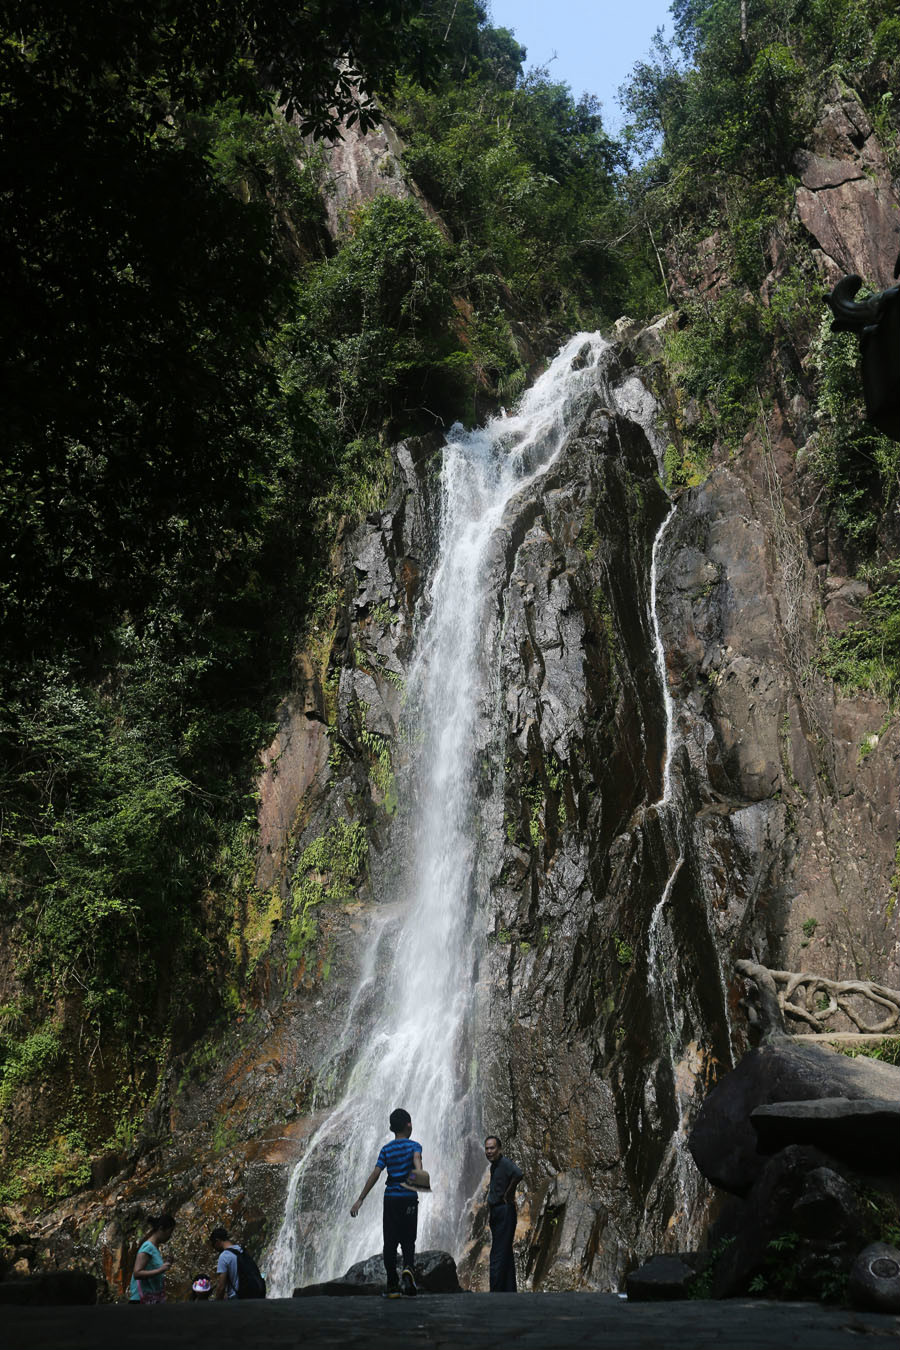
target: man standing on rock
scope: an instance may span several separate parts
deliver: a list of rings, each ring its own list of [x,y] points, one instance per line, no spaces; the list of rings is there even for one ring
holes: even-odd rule
[[[497,1136],[488,1136],[485,1140],[485,1153],[490,1166],[491,1177],[488,1193],[489,1219],[492,1241],[490,1256],[490,1292],[517,1292],[513,1247],[517,1218],[515,1199],[516,1186],[523,1176],[522,1170],[502,1153],[502,1140]]]
[[[386,1168],[387,1174],[383,1212],[384,1261],[387,1283],[385,1297],[398,1299],[401,1295],[414,1296],[417,1292],[414,1275],[415,1245],[417,1230],[418,1198],[410,1184],[422,1170],[422,1149],[419,1143],[411,1139],[411,1117],[405,1109],[399,1108],[391,1112],[389,1123],[395,1138],[382,1147],[375,1166],[350,1212],[352,1217],[356,1217],[365,1198]],[[397,1280],[397,1244],[402,1248],[403,1262],[402,1278]]]

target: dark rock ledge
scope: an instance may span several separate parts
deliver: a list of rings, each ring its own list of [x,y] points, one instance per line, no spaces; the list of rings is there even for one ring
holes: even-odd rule
[[[328,1296],[343,1296],[378,1295],[383,1291],[385,1278],[382,1257],[377,1254],[351,1266],[343,1276],[334,1280],[295,1288],[293,1298]],[[432,1294],[445,1294],[462,1292],[454,1260],[450,1254],[439,1250],[430,1250],[418,1254],[416,1260],[416,1280],[420,1292]]]

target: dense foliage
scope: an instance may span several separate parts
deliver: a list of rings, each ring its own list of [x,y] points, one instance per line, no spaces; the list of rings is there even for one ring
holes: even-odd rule
[[[891,0],[750,0],[743,36],[738,0],[675,0],[675,39],[667,43],[657,36],[652,58],[638,65],[623,92],[623,104],[632,117],[627,137],[637,158],[627,186],[633,206],[653,226],[671,284],[682,294],[698,281],[712,252],[721,275],[710,299],[698,297],[692,319],[701,319],[698,335],[714,368],[708,379],[712,388],[718,370],[727,383],[730,357],[745,361],[748,346],[756,375],[762,375],[772,344],[759,339],[762,333],[775,339],[775,360],[786,386],[808,395],[815,391],[815,373],[804,370],[810,342],[818,329],[824,288],[812,265],[808,242],[791,216],[797,155],[810,133],[829,84],[843,82],[860,95],[889,158],[898,165],[896,88],[900,65],[900,49],[890,41],[898,23]],[[749,371],[734,381],[745,388],[750,384]],[[729,333],[738,341],[721,342]]]
[[[864,422],[857,339],[832,332],[824,301],[827,290],[812,260],[810,242],[793,211],[797,151],[807,145],[828,90],[860,98],[890,167],[900,169],[897,92],[900,73],[900,23],[892,0],[723,0],[674,0],[675,37],[668,43],[657,37],[651,58],[638,64],[622,96],[631,121],[628,137],[634,159],[625,188],[635,213],[652,229],[668,284],[680,302],[682,328],[669,339],[667,362],[683,404],[692,410],[667,461],[673,483],[692,481],[713,453],[738,452],[746,436],[774,406],[790,426],[794,401],[799,399],[808,466],[819,479],[829,520],[851,564],[862,569],[874,587],[861,624],[822,653],[821,667],[848,687],[867,687],[895,697],[900,689],[900,612],[894,562],[900,541],[893,522],[900,497],[900,447]]]
[[[280,335],[296,309],[296,272],[326,252],[319,154],[300,131],[324,134],[341,118],[370,120],[373,89],[389,89],[400,68],[427,75],[440,8],[404,0],[373,6],[330,0],[288,13],[236,3],[170,0],[149,8],[111,0],[63,5],[46,1],[3,10],[1,120],[0,266],[8,321],[1,334],[3,447],[0,510],[5,547],[0,564],[1,917],[8,936],[2,984],[15,995],[0,1008],[0,1074],[3,1099],[61,1054],[70,1088],[100,1046],[126,1054],[122,1077],[138,1097],[152,1085],[156,1063],[216,1006],[227,983],[228,880],[242,864],[247,826],[254,821],[253,762],[287,678],[291,646],[319,566],[308,502],[331,491],[336,448],[309,395],[283,377]],[[102,1140],[127,1104],[96,1092],[101,1108],[75,1124]],[[351,62],[365,52],[366,72],[357,80]]]
[[[553,83],[540,70],[516,81],[496,80],[492,61],[433,93],[405,80],[395,95],[395,116],[408,144],[405,161],[428,197],[439,209],[456,243],[456,289],[469,299],[484,325],[511,313],[528,321],[555,325],[558,333],[594,323],[624,301],[630,278],[623,254],[612,246],[622,220],[614,173],[622,153],[604,132],[597,102],[586,96],[576,102],[567,86]]]

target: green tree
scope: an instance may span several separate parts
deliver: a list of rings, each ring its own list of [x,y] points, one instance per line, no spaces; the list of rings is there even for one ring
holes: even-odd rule
[[[239,0],[164,0],[151,8],[116,0],[26,3],[0,8],[4,40],[0,48],[0,270],[9,322],[0,336],[2,442],[0,521],[6,546],[0,561],[0,864],[2,921],[17,942],[19,979],[31,992],[36,1023],[60,1000],[110,1045],[126,1045],[148,1019],[180,1036],[210,1014],[227,973],[227,889],[242,866],[255,763],[302,615],[295,598],[316,585],[316,539],[308,497],[330,473],[331,424],[279,367],[279,331],[293,311],[295,271],[327,253],[317,154],[302,137],[332,131],[339,117],[370,123],[374,90],[390,90],[398,68],[428,80],[440,65],[430,36],[431,4],[394,0],[378,6],[331,0],[264,12]]]

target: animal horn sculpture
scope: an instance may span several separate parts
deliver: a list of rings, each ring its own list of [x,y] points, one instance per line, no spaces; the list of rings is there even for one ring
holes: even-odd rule
[[[854,299],[863,282],[859,275],[848,275],[838,281],[827,300],[834,316],[833,331],[857,333],[862,357],[862,378],[867,420],[888,437],[900,442],[900,284],[860,301]],[[900,274],[900,257],[893,276]]]
[[[843,277],[834,287],[826,301],[834,314],[833,331],[847,331],[860,332],[868,326],[876,324],[883,311],[884,305],[883,301],[884,293],[880,293],[860,301],[853,299],[863,283],[861,277],[854,274]]]

